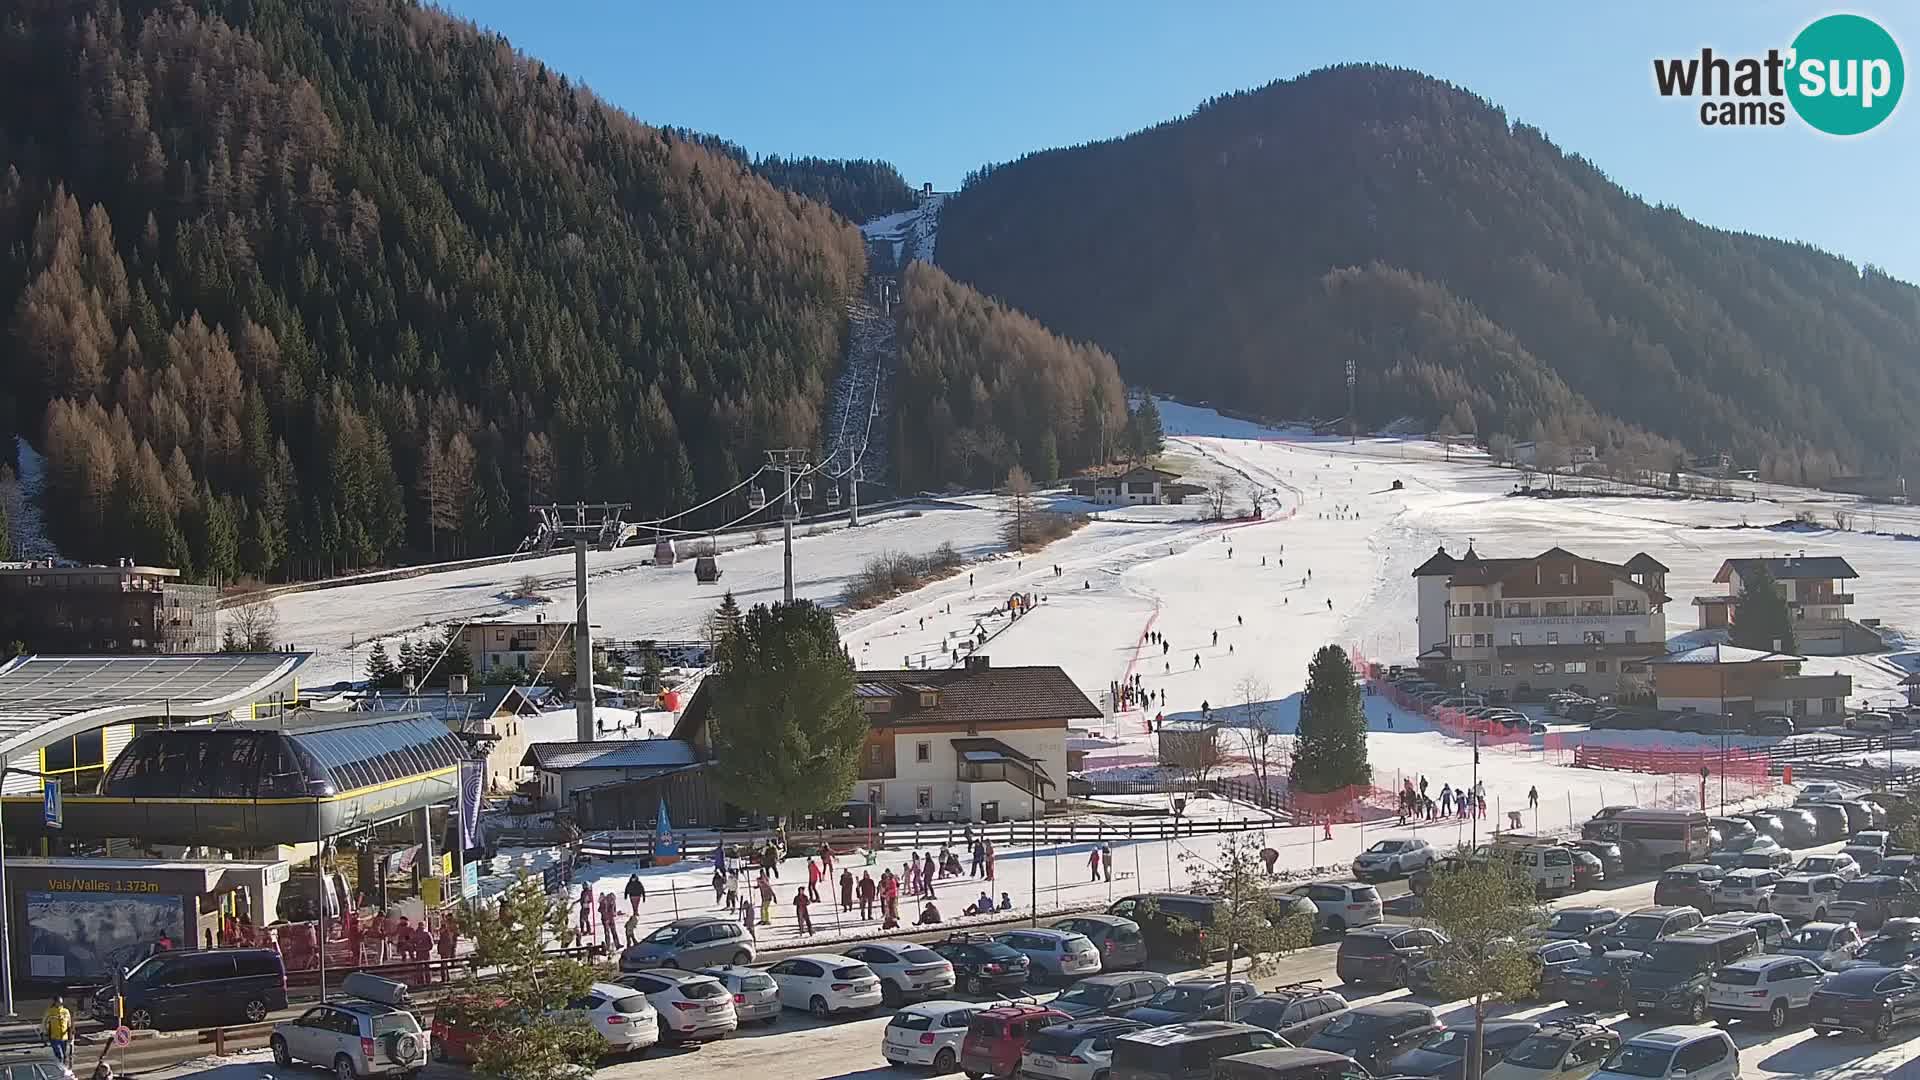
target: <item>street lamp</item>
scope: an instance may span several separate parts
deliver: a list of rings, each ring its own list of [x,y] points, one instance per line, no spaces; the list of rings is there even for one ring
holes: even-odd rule
[[[331,785],[324,779],[307,780],[307,793],[314,798],[314,825],[316,846],[314,860],[317,883],[317,930],[318,968],[320,998],[323,1005],[327,1000],[327,914],[326,910],[329,885],[323,856],[324,842],[322,811],[324,800],[331,792]]]

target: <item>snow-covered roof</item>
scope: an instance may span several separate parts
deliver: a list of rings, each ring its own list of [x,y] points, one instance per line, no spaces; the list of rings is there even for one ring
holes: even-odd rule
[[[546,771],[564,771],[578,769],[622,769],[675,767],[693,764],[698,760],[694,748],[686,741],[671,739],[639,739],[604,742],[560,742],[536,743],[529,746],[520,764]]]
[[[310,653],[276,652],[272,653],[99,656],[26,655],[0,665],[0,750],[28,750],[54,739],[114,723],[160,717],[199,719],[224,715],[288,690]]]
[[[1773,661],[1797,661],[1805,659],[1796,655],[1755,650],[1722,643],[1702,646],[1662,657],[1649,662],[1664,664],[1725,664]]]

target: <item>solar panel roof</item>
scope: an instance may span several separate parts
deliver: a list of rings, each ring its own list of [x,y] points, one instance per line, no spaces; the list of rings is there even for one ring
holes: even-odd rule
[[[23,656],[0,666],[0,750],[35,742],[37,733],[57,738],[62,728],[79,729],[159,716],[193,719],[225,714],[289,688],[299,667],[312,655],[305,653],[112,656]]]

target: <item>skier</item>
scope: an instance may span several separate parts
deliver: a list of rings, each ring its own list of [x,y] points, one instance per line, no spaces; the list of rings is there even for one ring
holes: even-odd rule
[[[1453,808],[1453,792],[1449,783],[1442,786],[1440,801],[1442,815],[1451,816]]]
[[[1330,597],[1326,602],[1327,609],[1331,611],[1333,607]]]
[[[1236,620],[1239,627],[1244,628],[1244,620],[1243,616],[1236,615]]]
[[[1200,656],[1196,653],[1194,656],[1194,661],[1193,665],[1194,669],[1198,669],[1201,667]]]
[[[1212,645],[1217,648],[1218,640],[1218,631],[1214,630],[1212,633]]]
[[[1539,803],[1539,793],[1536,786],[1531,786],[1528,795],[1530,808],[1537,811]]]
[[[1162,638],[1161,643],[1163,647],[1163,656],[1167,655],[1170,649],[1170,644],[1163,639]]]

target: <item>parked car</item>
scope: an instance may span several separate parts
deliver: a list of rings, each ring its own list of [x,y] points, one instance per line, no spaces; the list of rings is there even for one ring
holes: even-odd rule
[[[445,999],[436,1005],[429,1031],[429,1054],[433,1061],[470,1064],[476,1059],[477,1044],[486,1033],[480,1027],[497,1003],[481,999],[456,998]]]
[[[1750,929],[1758,936],[1761,952],[1772,953],[1789,936],[1790,930],[1785,919],[1779,913],[1736,911],[1712,915],[1701,924],[1701,929]]]
[[[1860,866],[1863,876],[1877,874],[1880,863],[1884,861],[1885,855],[1878,847],[1849,844],[1841,849],[1841,853],[1850,857]]]
[[[1359,1078],[1365,1071],[1347,1055],[1302,1048],[1276,1048],[1226,1056],[1213,1061],[1211,1080],[1330,1080],[1334,1078]]]
[[[716,978],[733,997],[736,1019],[739,1024],[756,1023],[771,1025],[777,1023],[783,1008],[779,993],[779,987],[773,976],[756,968],[729,966],[718,966],[701,969],[696,973]]]
[[[1084,935],[1070,931],[1036,928],[1008,931],[995,936],[997,940],[1023,954],[1029,961],[1029,982],[1065,983],[1080,977],[1100,973],[1101,957],[1093,943]]]
[[[1819,825],[1818,842],[1827,843],[1839,840],[1851,834],[1853,830],[1846,809],[1837,803],[1809,803],[1804,801],[1795,804],[1797,808],[1811,814]]]
[[[953,963],[919,943],[896,941],[871,941],[842,948],[841,954],[866,965],[880,979],[883,1001],[895,1004],[907,1001],[937,997],[952,991],[958,981]]]
[[[970,1077],[1013,1077],[1031,1037],[1046,1027],[1069,1021],[1065,1015],[1047,1006],[1032,1004],[1002,1004],[978,1010],[974,1013],[961,1045],[960,1066]]]
[[[1764,1021],[1770,1030],[1779,1030],[1785,1027],[1791,1014],[1807,1009],[1815,992],[1828,974],[1812,961],[1796,956],[1777,955],[1752,957],[1726,965],[1713,973],[1709,990],[1709,1008],[1714,1019],[1722,1023],[1737,1020],[1752,1022]]]
[[[1258,990],[1251,981],[1235,978],[1230,985],[1225,978],[1216,976],[1201,976],[1172,983],[1148,1000],[1123,1014],[1124,1018],[1156,1026],[1202,1020],[1220,1019],[1224,1015],[1229,995],[1236,1003],[1258,996]]]
[[[1719,880],[1712,894],[1712,908],[1723,911],[1767,911],[1775,888],[1783,875],[1771,870],[1741,868],[1729,872]]]
[[[1338,1016],[1307,1043],[1307,1047],[1345,1054],[1370,1071],[1380,1072],[1385,1063],[1424,1041],[1441,1028],[1433,1009],[1427,1006],[1400,1001],[1374,1003],[1352,1008]]]
[[[1047,1026],[1031,1035],[1019,1063],[1018,1075],[1025,1080],[1105,1080],[1110,1070],[1114,1041],[1124,1035],[1145,1029],[1146,1025],[1113,1017],[1088,1020],[1069,1021]]]
[[[1574,890],[1583,890],[1591,888],[1605,880],[1606,876],[1604,864],[1598,856],[1576,845],[1565,845],[1571,853],[1573,860],[1572,877]]]
[[[643,994],[633,988],[615,983],[594,983],[585,994],[569,1002],[564,1012],[580,1017],[601,1036],[608,1054],[637,1054],[658,1043],[661,1034],[660,1021],[657,1011]]]
[[[1621,1040],[1617,1033],[1588,1018],[1575,1017],[1544,1022],[1538,1031],[1510,1050],[1503,1060],[1484,1071],[1483,1080],[1588,1080],[1619,1048]]]
[[[125,1013],[119,1012],[111,982],[94,993],[89,1010],[95,1019],[111,1027],[122,1023],[136,1030],[263,1022],[272,1012],[287,1008],[286,977],[279,952],[269,948],[226,948],[211,950],[177,950],[158,952],[132,966],[120,981]]]
[[[1398,986],[1407,986],[1409,970],[1427,957],[1430,950],[1446,943],[1447,939],[1439,930],[1398,924],[1379,923],[1374,925],[1351,930],[1340,942],[1336,955],[1336,974],[1345,982],[1359,984],[1371,983]]]
[[[1718,1028],[1703,1026],[1674,1026],[1654,1029],[1627,1040],[1594,1076],[1598,1080],[1741,1080],[1739,1049],[1727,1033]]]
[[[1883,876],[1905,878],[1909,880],[1920,881],[1920,855],[1903,854],[1889,856],[1883,859],[1875,872]]]
[[[719,1039],[737,1029],[738,1021],[731,995],[716,978],[691,972],[663,968],[650,969],[621,976],[614,982],[642,993],[655,1010],[661,1043],[699,1043]]]
[[[1144,1029],[1121,1036],[1115,1042],[1109,1080],[1211,1080],[1214,1063],[1222,1058],[1263,1050],[1283,1048],[1276,1036],[1261,1028],[1239,1022],[1203,1021]]]
[[[1815,921],[1804,924],[1786,938],[1779,947],[1778,954],[1799,956],[1810,960],[1828,971],[1836,970],[1839,965],[1854,958],[1864,940],[1857,927],[1850,922],[1835,922]]]
[[[1578,839],[1569,842],[1570,846],[1588,852],[1599,859],[1605,875],[1610,879],[1617,878],[1626,872],[1626,866],[1624,852],[1618,843],[1604,840]]]
[[[845,955],[832,953],[816,953],[790,957],[772,965],[766,972],[776,980],[780,1002],[785,1008],[804,1009],[819,1019],[841,1012],[862,1012],[881,1006],[884,1001],[879,978],[866,964]]]
[[[1474,1025],[1470,1023],[1444,1028],[1386,1063],[1386,1071],[1395,1077],[1430,1077],[1439,1080],[1460,1080],[1469,1074],[1465,1065],[1474,1045],[1475,1033]],[[1503,1060],[1508,1053],[1539,1030],[1540,1025],[1534,1021],[1489,1019],[1482,1025],[1481,1068],[1485,1069]]]
[[[1550,940],[1584,940],[1595,931],[1617,922],[1623,914],[1619,909],[1611,907],[1594,907],[1581,906],[1560,909],[1553,914],[1543,931],[1543,936]]]
[[[1628,978],[1634,999],[1629,1016],[1653,1014],[1680,1015],[1695,1023],[1703,1023],[1708,1015],[1708,985],[1712,970],[1759,952],[1758,936],[1749,930],[1709,930],[1703,927],[1656,941],[1644,960],[1632,969]]]
[[[1653,897],[1655,905],[1690,906],[1706,912],[1713,910],[1715,903],[1715,890],[1725,873],[1720,867],[1709,864],[1694,863],[1676,866],[1664,871],[1656,882]]]
[[[1309,983],[1281,987],[1272,992],[1244,1001],[1236,1006],[1235,1019],[1270,1031],[1290,1045],[1302,1045],[1331,1023],[1333,1019],[1347,1010],[1348,1004],[1341,995]]]
[[[1904,967],[1860,966],[1832,974],[1814,994],[1809,1010],[1809,1020],[1816,1036],[1846,1030],[1858,1031],[1875,1041],[1883,1040],[1894,1027],[1920,1019],[1920,975]]]
[[[1054,929],[1081,934],[1091,941],[1100,954],[1102,971],[1108,972],[1138,968],[1148,960],[1146,942],[1139,924],[1131,919],[1109,914],[1083,914],[1055,921],[1050,925]]]
[[[1381,922],[1383,915],[1379,892],[1371,885],[1359,882],[1329,883],[1320,882],[1302,885],[1291,890],[1294,895],[1304,896],[1315,904],[1320,916],[1320,927],[1335,935],[1343,934],[1352,928],[1368,926]]]
[[[1868,829],[1855,832],[1848,840],[1847,848],[1869,848],[1878,852],[1883,856],[1899,853],[1895,848],[1887,831],[1875,829]]]
[[[1893,715],[1885,711],[1872,710],[1858,713],[1846,719],[1845,726],[1861,732],[1890,733],[1898,726]]]
[[[276,1023],[268,1041],[276,1065],[285,1068],[297,1063],[326,1066],[344,1080],[360,1077],[389,1076],[411,1077],[427,1065],[429,1034],[421,1029],[415,1016],[405,1009],[377,1002],[345,999],[310,1007],[296,1018]]]
[[[1786,827],[1786,836],[1779,840],[1783,847],[1807,847],[1821,842],[1819,822],[1811,812],[1801,807],[1782,807],[1773,809],[1771,813],[1780,818]]]
[[[1132,894],[1108,906],[1107,913],[1131,920],[1140,927],[1149,957],[1168,960],[1203,958],[1208,949],[1204,939],[1207,928],[1212,926],[1218,903],[1217,898],[1178,893]]]
[[[1423,839],[1389,839],[1378,841],[1354,859],[1352,867],[1355,878],[1363,882],[1403,877],[1432,863],[1437,856],[1430,843]]]
[[[954,934],[929,946],[931,950],[950,963],[960,986],[967,994],[977,997],[996,991],[1024,988],[1028,982],[1030,961],[1021,953],[987,935],[963,932]]]
[[[1769,811],[1751,811],[1730,815],[1748,821],[1761,835],[1766,836],[1782,846],[1787,844],[1788,831],[1784,820]]]
[[[1838,898],[1827,905],[1828,917],[1837,920],[1849,920],[1866,929],[1874,929],[1889,918],[1920,915],[1920,887],[1904,878],[1886,877],[1871,874],[1843,884]]]
[[[1826,781],[1810,781],[1798,785],[1798,801],[1809,801],[1828,798],[1837,799],[1843,795],[1841,785],[1836,782]]]
[[[1715,850],[1739,851],[1752,844],[1760,835],[1751,822],[1740,818],[1720,816],[1710,818],[1710,826],[1719,833],[1720,839],[1715,846]]]
[[[1788,737],[1796,734],[1796,724],[1792,717],[1778,714],[1770,714],[1749,718],[1743,724],[1743,729],[1747,735],[1758,736]]]
[[[1893,936],[1878,934],[1862,942],[1851,960],[1835,965],[1840,969],[1867,966],[1879,966],[1898,967],[1920,962],[1920,940],[1907,936]]]
[[[1668,936],[1697,927],[1703,920],[1700,910],[1691,906],[1664,906],[1656,905],[1635,910],[1616,923],[1599,931],[1591,943],[1597,948],[1631,950],[1648,953],[1655,942]]]
[[[891,1066],[930,1066],[936,1075],[945,1075],[958,1070],[961,1046],[975,1013],[985,1008],[978,1004],[948,999],[938,999],[908,1004],[894,1015],[882,1031],[882,1056]]]
[[[701,916],[676,919],[658,928],[622,952],[619,963],[622,972],[634,972],[651,968],[677,968],[689,970],[718,965],[746,966],[752,964],[758,954],[755,942],[740,923],[731,919]]]
[[[1592,950],[1587,957],[1566,966],[1559,979],[1559,987],[1563,1000],[1574,1006],[1590,1006],[1609,1011],[1626,1011],[1631,1007],[1630,970],[1645,956],[1642,952],[1624,949],[1606,951]]]
[[[1566,995],[1566,979],[1572,966],[1588,958],[1593,951],[1586,943],[1577,941],[1550,941],[1537,947],[1534,954],[1538,969],[1536,995],[1539,1000],[1550,1002],[1564,1000]]]
[[[1843,852],[1837,852],[1826,854],[1810,854],[1802,857],[1793,868],[1795,874],[1812,875],[1831,875],[1850,880],[1864,875],[1859,865],[1850,855]]]
[[[1748,869],[1775,870],[1783,873],[1790,869],[1793,862],[1793,854],[1788,848],[1777,846],[1766,847],[1757,845],[1739,853],[1736,865],[1729,869]]]
[[[1104,1015],[1123,1016],[1128,1010],[1142,1005],[1169,985],[1167,976],[1152,972],[1106,972],[1079,981],[1055,997],[1049,1004],[1075,1020]]]

